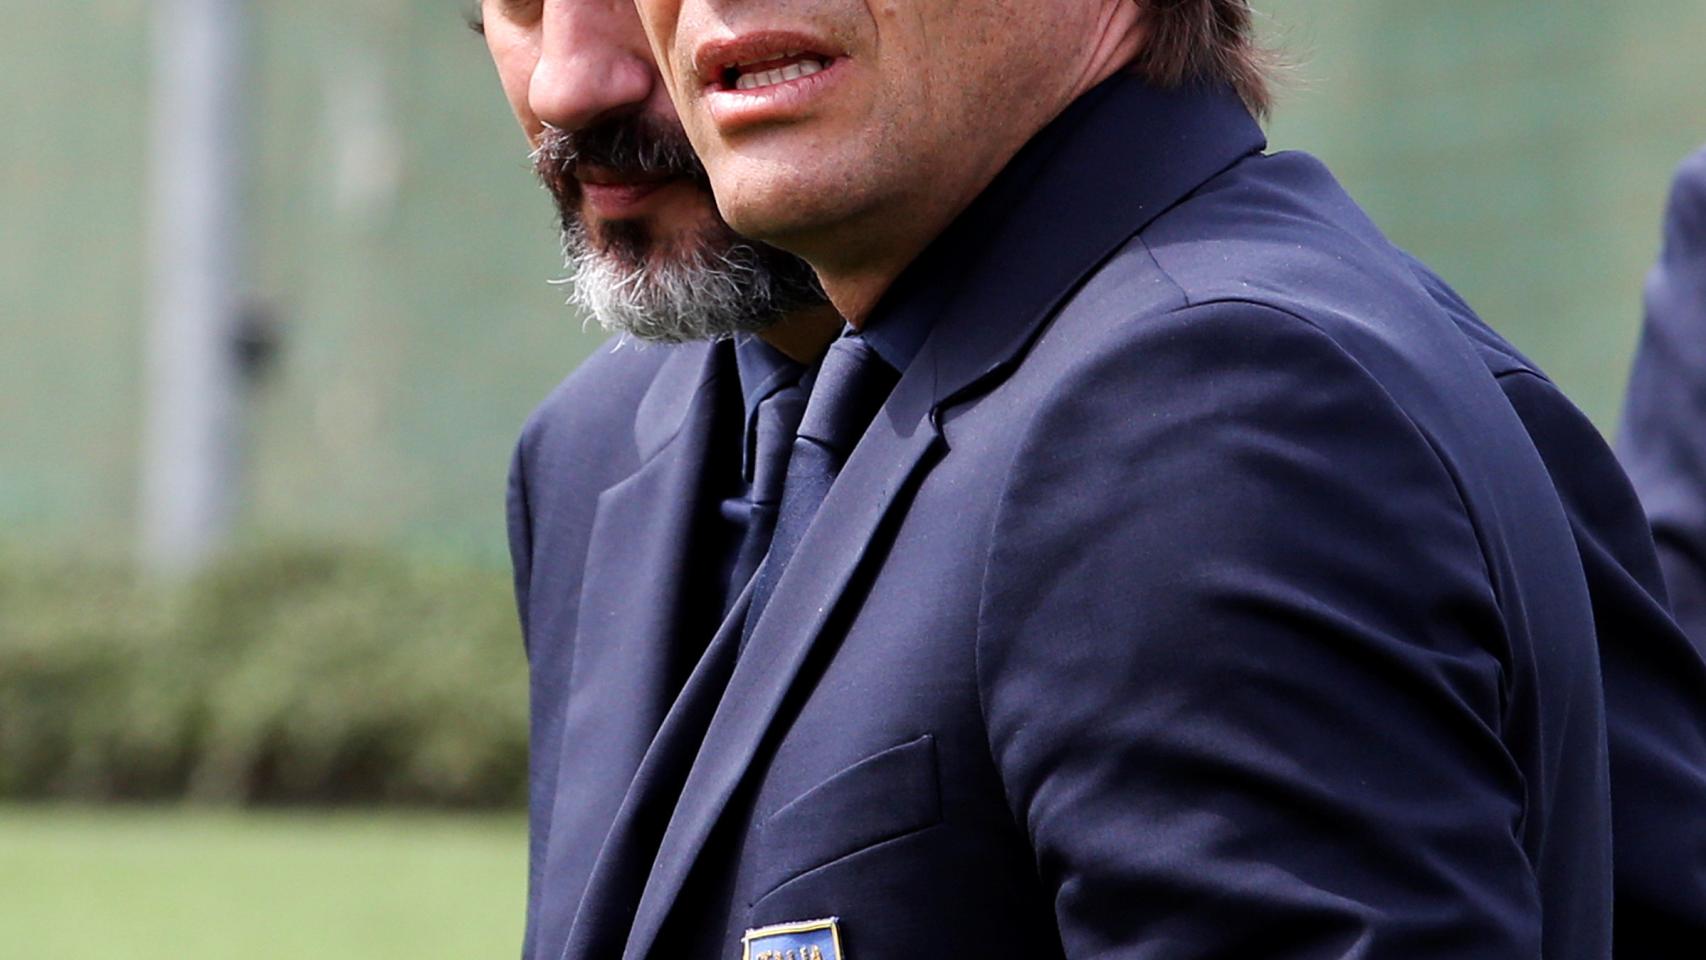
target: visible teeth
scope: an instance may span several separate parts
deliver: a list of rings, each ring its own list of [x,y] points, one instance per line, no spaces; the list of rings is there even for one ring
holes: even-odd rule
[[[803,56],[804,51],[793,51],[777,55],[766,56],[762,58],[735,64],[736,69],[747,67],[757,63],[779,60],[789,60]]]
[[[783,67],[755,73],[742,74],[736,79],[735,88],[739,90],[750,90],[787,82],[821,72],[825,67],[817,61],[808,59],[798,61]]]

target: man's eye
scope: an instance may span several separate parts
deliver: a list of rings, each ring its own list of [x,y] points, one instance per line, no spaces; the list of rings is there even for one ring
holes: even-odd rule
[[[475,3],[464,15],[465,22],[472,31],[484,37],[485,29],[481,6]]]

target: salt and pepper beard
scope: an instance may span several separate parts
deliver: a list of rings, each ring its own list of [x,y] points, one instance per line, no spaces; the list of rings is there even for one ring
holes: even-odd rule
[[[555,201],[559,212],[564,258],[570,275],[561,282],[571,286],[570,300],[608,331],[648,342],[674,343],[721,339],[765,329],[793,311],[829,302],[812,268],[790,254],[740,237],[718,218],[701,229],[679,237],[658,239],[644,220],[607,221],[590,230],[580,214],[581,188],[573,173],[578,163],[620,173],[676,176],[702,189],[710,203],[710,181],[681,129],[635,115],[574,132],[547,127],[533,158],[536,173]]]

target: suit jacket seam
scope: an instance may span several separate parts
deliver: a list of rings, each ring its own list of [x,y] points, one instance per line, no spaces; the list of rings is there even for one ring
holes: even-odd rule
[[[1465,495],[1461,479],[1444,456],[1435,437],[1414,418],[1408,409],[1393,396],[1386,386],[1357,356],[1340,344],[1334,336],[1308,317],[1282,305],[1258,300],[1234,297],[1216,297],[1201,301],[1194,305],[1206,307],[1222,304],[1240,304],[1266,310],[1282,316],[1289,317],[1313,330],[1340,357],[1363,372],[1365,380],[1385,398],[1387,404],[1420,438],[1449,484],[1459,512],[1473,532],[1483,574],[1490,588],[1494,582],[1493,567],[1487,553],[1486,538],[1481,524],[1477,522]]]
[[[1020,440],[1014,443],[1001,473],[1002,481],[985,527],[983,542],[982,570],[978,582],[977,606],[973,621],[972,650],[972,687],[976,698],[979,721],[982,727],[984,745],[991,769],[1001,787],[1006,807],[1017,831],[1030,842],[1030,833],[1001,770],[1001,764],[992,739],[988,707],[983,681],[982,654],[985,620],[983,613],[989,590],[994,551],[999,525],[1012,489],[1016,464],[1025,445],[1023,439],[1028,436],[1047,405],[1039,404],[1031,408],[1022,428],[1014,433]]]
[[[1238,297],[1217,297],[1198,302],[1197,306],[1208,307],[1220,304],[1240,304],[1270,311],[1281,316],[1289,317],[1312,330],[1345,361],[1361,371],[1368,382],[1385,400],[1387,406],[1411,428],[1427,450],[1451,489],[1458,511],[1471,531],[1490,599],[1503,617],[1509,616],[1497,591],[1486,531],[1469,506],[1461,477],[1442,453],[1437,439],[1410,415],[1409,411],[1357,356],[1340,344],[1332,334],[1307,317],[1282,305]],[[1503,722],[1512,698],[1510,665],[1516,661],[1509,639],[1501,629],[1502,647],[1496,661],[1498,667],[1501,722],[1499,732],[1503,736]],[[1523,817],[1528,815],[1525,798]]]
[[[1553,389],[1557,389],[1555,382],[1549,377],[1540,371],[1528,367],[1518,366],[1492,374],[1495,380],[1503,380],[1524,377],[1535,380]]]
[[[1145,255],[1161,277],[1169,284],[1178,295],[1181,306],[1174,309],[1186,309],[1196,306],[1197,302],[1191,296],[1187,289],[1160,263],[1146,237],[1141,233],[1135,238],[1140,244]]]
[[[1490,587],[1494,581],[1483,530],[1468,505],[1461,479],[1442,455],[1435,439],[1386,388],[1385,384],[1370,371],[1357,356],[1344,348],[1333,335],[1307,317],[1280,304],[1249,298],[1216,296],[1205,299],[1195,298],[1160,262],[1144,236],[1140,233],[1135,239],[1140,243],[1146,256],[1160,274],[1178,293],[1184,306],[1159,315],[1156,320],[1184,310],[1223,304],[1241,304],[1292,318],[1312,330],[1346,361],[1355,366],[1424,443],[1443,474],[1449,481],[1459,511],[1474,533],[1483,573]],[[1517,367],[1504,374],[1494,374],[1495,381],[1502,376],[1526,372],[1537,374],[1525,367]]]

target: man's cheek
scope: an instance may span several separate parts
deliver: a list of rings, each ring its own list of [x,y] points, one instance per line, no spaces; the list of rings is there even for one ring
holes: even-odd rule
[[[637,3],[641,23],[659,70],[666,83],[673,89],[681,73],[675,43],[675,25],[679,12],[679,6],[645,2]]]
[[[492,56],[506,101],[532,143],[536,146],[541,129],[528,104],[528,93],[532,70],[530,61],[517,57],[513,51],[506,51],[492,44]]]

